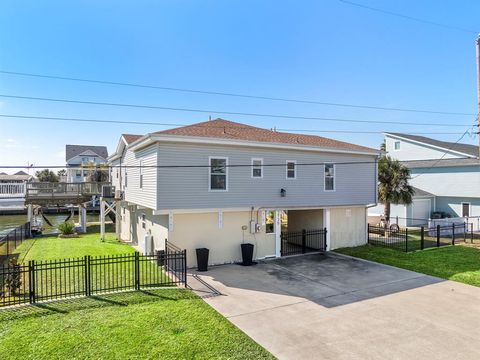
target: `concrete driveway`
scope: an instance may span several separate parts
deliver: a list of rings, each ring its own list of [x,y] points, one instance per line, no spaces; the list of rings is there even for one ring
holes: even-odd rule
[[[317,254],[262,262],[255,266],[228,265],[212,267],[205,273],[191,274],[189,279],[191,287],[208,303],[270,352],[281,359],[478,359],[480,355],[480,288],[440,279],[413,272],[377,264],[332,253],[325,255]]]

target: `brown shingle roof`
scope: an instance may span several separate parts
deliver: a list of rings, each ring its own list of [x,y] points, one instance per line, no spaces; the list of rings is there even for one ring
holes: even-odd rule
[[[290,144],[293,145],[301,145],[352,151],[375,152],[379,152],[378,150],[362,146],[335,140],[318,136],[280,132],[259,128],[252,126],[221,119],[216,119],[182,127],[160,131],[154,134],[216,138],[241,140],[257,142]]]
[[[122,134],[123,137],[127,143],[128,144],[129,144],[137,140],[142,137],[142,135],[124,134]]]

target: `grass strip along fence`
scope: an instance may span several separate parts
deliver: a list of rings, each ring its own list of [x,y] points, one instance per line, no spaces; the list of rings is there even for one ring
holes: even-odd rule
[[[105,293],[187,285],[186,258],[186,250],[178,250],[169,246],[166,251],[159,251],[154,254],[141,254],[137,252],[128,254],[100,256],[86,256],[82,258],[75,258],[59,260],[30,261],[26,264],[11,264],[0,267],[0,307],[30,303],[34,303],[66,298],[88,296]]]
[[[372,245],[386,247],[406,252],[421,250],[428,248],[450,245],[455,245],[455,243],[461,241],[465,242],[467,238],[474,235],[469,230],[467,224],[460,225],[442,226],[438,225],[433,228],[426,228],[422,227],[419,229],[397,228],[386,228],[382,226],[375,226],[368,224],[368,243]]]
[[[25,240],[31,237],[30,226],[30,222],[26,222],[24,225],[19,226],[5,234],[0,236],[0,256],[8,256],[13,253],[14,250]]]

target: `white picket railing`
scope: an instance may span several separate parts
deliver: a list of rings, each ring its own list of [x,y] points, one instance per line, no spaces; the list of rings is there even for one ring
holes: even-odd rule
[[[26,189],[25,183],[0,183],[0,198],[14,198],[25,197]]]

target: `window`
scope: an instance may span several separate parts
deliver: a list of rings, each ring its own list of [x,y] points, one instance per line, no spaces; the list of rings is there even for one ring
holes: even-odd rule
[[[268,211],[266,212],[265,221],[265,225],[266,233],[274,233],[275,231],[275,211]]]
[[[144,214],[142,214],[141,217],[142,224],[142,228],[145,229],[146,227],[146,215]]]
[[[143,161],[140,161],[139,168],[139,187],[142,188],[143,188]]]
[[[327,191],[335,191],[335,165],[333,164],[325,164],[324,167],[324,190]]]
[[[77,170],[76,173],[76,177],[80,177],[82,175],[82,171],[81,170]]]
[[[466,202],[462,203],[462,217],[469,217],[470,215],[470,203],[464,203]]]
[[[296,161],[291,161],[287,160],[286,163],[286,178],[289,179],[296,179]]]
[[[127,174],[128,176],[126,169],[125,170],[125,177],[124,188],[128,187],[127,186],[127,182],[128,178]]]
[[[400,141],[395,141],[394,145],[394,149],[396,150],[400,150]]]
[[[116,171],[116,177],[118,180],[119,176],[119,169],[117,166]]]
[[[263,159],[261,158],[252,158],[251,162],[252,168],[251,167],[252,171],[251,176],[253,178],[263,178]]]
[[[209,157],[209,191],[228,191],[228,158],[224,157]]]

